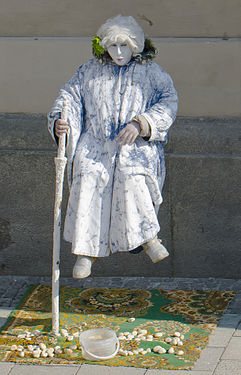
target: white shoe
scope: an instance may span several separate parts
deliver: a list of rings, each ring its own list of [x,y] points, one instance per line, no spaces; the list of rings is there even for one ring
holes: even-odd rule
[[[159,240],[156,236],[155,238],[142,245],[146,253],[151,259],[153,263],[156,263],[162,260],[168,256],[169,254],[165,247],[161,244],[161,240]]]
[[[91,273],[91,268],[92,264],[96,261],[96,259],[92,257],[78,255],[77,258],[76,262],[73,269],[73,278],[84,278],[88,277]]]

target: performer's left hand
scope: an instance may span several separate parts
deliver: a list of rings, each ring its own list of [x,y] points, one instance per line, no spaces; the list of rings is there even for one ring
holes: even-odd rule
[[[139,134],[141,129],[138,123],[133,121],[134,122],[129,123],[124,129],[122,129],[115,139],[120,145],[132,145]]]

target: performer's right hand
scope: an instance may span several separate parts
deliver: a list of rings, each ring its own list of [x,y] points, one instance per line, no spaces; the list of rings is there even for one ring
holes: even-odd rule
[[[60,137],[62,134],[67,133],[69,132],[69,128],[70,128],[67,122],[61,119],[59,119],[55,121],[55,125],[54,130],[57,137]]]

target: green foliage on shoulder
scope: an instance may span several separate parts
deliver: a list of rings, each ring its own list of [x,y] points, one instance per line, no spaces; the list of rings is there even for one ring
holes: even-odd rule
[[[103,54],[104,53],[104,49],[103,48],[99,43],[100,43],[100,39],[99,36],[95,35],[92,41],[92,47],[94,51],[96,56],[99,56]]]

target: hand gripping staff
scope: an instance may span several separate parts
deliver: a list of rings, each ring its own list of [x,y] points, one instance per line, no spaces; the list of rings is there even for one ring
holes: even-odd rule
[[[56,182],[55,193],[54,220],[53,243],[53,252],[52,275],[52,331],[54,335],[59,335],[59,288],[60,266],[60,245],[61,223],[61,210],[63,191],[64,173],[67,160],[65,156],[65,152],[66,134],[62,134],[59,138],[57,157],[55,157]],[[64,101],[61,116],[61,118],[66,121],[67,113],[67,102]]]

